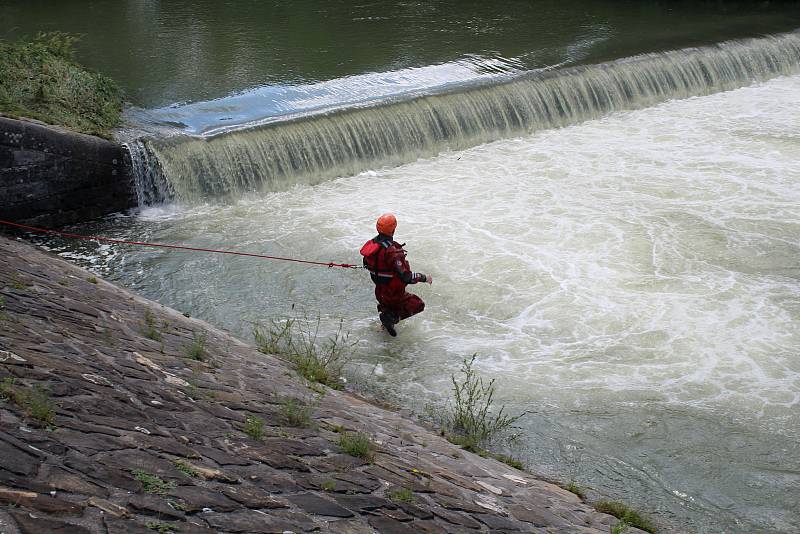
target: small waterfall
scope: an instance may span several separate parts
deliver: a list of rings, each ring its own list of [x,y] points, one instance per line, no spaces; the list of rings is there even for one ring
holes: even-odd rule
[[[163,139],[153,139],[130,153],[143,159],[133,164],[144,172],[140,204],[176,198],[187,202],[210,197],[229,197],[246,192],[284,189],[296,183],[314,183],[380,166],[397,165],[449,149],[461,149],[498,139],[537,130],[561,127],[600,117],[614,111],[638,109],[666,101],[733,89],[777,76],[800,73],[800,32],[762,38],[727,42],[718,45],[637,56],[602,64],[526,74],[503,82],[466,87],[456,91],[384,101],[376,105],[349,108],[262,125],[205,138],[178,135]]]
[[[175,192],[171,184],[165,176],[158,158],[147,148],[146,143],[143,139],[137,139],[123,144],[127,151],[128,166],[131,170],[134,177],[138,206],[147,206],[161,203],[175,198]]]

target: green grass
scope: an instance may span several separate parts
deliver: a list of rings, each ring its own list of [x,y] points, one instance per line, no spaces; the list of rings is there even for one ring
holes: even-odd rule
[[[355,457],[371,461],[374,455],[373,444],[369,436],[363,433],[346,432],[339,435],[338,445],[344,452]]]
[[[634,510],[623,504],[618,502],[606,501],[600,501],[595,504],[595,508],[598,512],[610,514],[618,519],[623,523],[640,529],[650,533],[655,533],[655,527],[649,518],[643,516]]]
[[[245,424],[243,430],[248,436],[257,441],[263,440],[264,434],[264,421],[259,417],[248,415],[245,419]]]
[[[283,423],[289,426],[303,428],[309,428],[314,426],[312,415],[317,405],[303,402],[295,398],[285,398],[283,402],[280,413],[280,416]]]
[[[320,339],[319,331],[322,320],[318,317],[315,321],[306,319],[298,320],[293,318],[283,321],[273,320],[266,328],[256,327],[253,332],[256,343],[262,353],[281,356],[289,360],[301,376],[313,383],[318,383],[336,389],[343,389],[341,378],[345,366],[352,356],[353,347],[357,344],[349,339],[349,332],[345,332],[341,320],[338,330],[326,339]]]
[[[620,521],[615,525],[613,525],[610,529],[610,534],[623,534],[627,529],[629,525],[624,521]]]
[[[96,277],[92,276],[86,279],[90,283],[94,284],[98,284],[98,280]]]
[[[69,128],[76,131],[110,138],[110,130],[120,125],[123,100],[121,91],[115,82],[102,74],[92,72],[76,63],[74,56],[78,37],[59,32],[37,34],[36,38],[11,42],[0,40],[0,107],[0,114],[12,117],[26,117]]]
[[[416,497],[412,491],[404,488],[390,493],[389,492],[388,496],[390,500],[395,502],[412,503],[416,501]]]
[[[575,482],[571,482],[565,486],[564,489],[574,494],[580,498],[585,500],[585,494],[582,489],[575,484]]]
[[[6,377],[0,385],[0,397],[17,405],[24,411],[26,416],[36,421],[46,428],[53,428],[55,419],[55,405],[51,399],[48,391],[40,385],[36,385],[32,387],[17,386],[15,378],[11,377]]]
[[[168,523],[161,523],[153,521],[146,523],[146,527],[151,530],[157,531],[160,534],[169,534],[173,532],[178,532],[178,526]]]
[[[163,338],[161,333],[156,326],[156,320],[154,314],[149,310],[145,311],[144,319],[143,328],[142,332],[144,336],[154,341],[162,342]]]
[[[186,356],[190,359],[198,361],[203,361],[205,358],[205,346],[207,337],[206,332],[202,332],[199,334],[193,332],[193,341],[185,349]]]
[[[190,477],[199,477],[199,473],[193,469],[189,465],[182,461],[177,459],[172,461],[177,469],[186,475]]]
[[[174,481],[164,481],[159,477],[145,472],[141,470],[134,470],[132,473],[135,479],[139,481],[143,484],[143,488],[146,493],[163,495],[176,488],[176,484]]]
[[[334,491],[336,488],[336,482],[337,481],[330,479],[325,481],[321,484],[321,488],[325,491]]]

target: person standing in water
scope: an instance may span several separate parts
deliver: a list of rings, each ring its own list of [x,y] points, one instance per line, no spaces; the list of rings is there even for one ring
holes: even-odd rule
[[[432,276],[412,272],[402,245],[393,240],[397,222],[396,217],[390,212],[379,217],[376,224],[378,235],[365,243],[360,252],[363,257],[364,266],[370,273],[371,278],[375,285],[375,294],[380,321],[387,332],[393,337],[397,335],[395,325],[400,321],[423,311],[426,304],[417,296],[405,291],[407,285],[423,282],[432,283]]]

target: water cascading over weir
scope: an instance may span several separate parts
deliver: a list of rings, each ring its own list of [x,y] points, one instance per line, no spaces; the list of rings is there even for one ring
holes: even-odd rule
[[[191,202],[209,198],[230,198],[247,192],[280,190],[299,183],[316,183],[335,177],[355,174],[370,168],[397,165],[449,149],[459,149],[528,132],[571,125],[619,111],[644,108],[671,99],[680,99],[734,89],[782,75],[800,73],[800,30],[789,34],[726,42],[711,46],[642,55],[595,65],[531,72],[451,90],[386,99],[378,102],[279,120],[207,136],[174,135],[161,138],[149,138],[129,143],[133,172],[136,177],[140,205],[172,200]]]

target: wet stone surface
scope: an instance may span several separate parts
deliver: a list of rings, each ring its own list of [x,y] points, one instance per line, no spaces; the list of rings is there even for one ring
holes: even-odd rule
[[[282,360],[264,354],[212,326],[122,290],[67,262],[20,242],[0,237],[0,470],[0,531],[6,534],[44,533],[97,534],[151,533],[160,530],[184,533],[257,533],[318,532],[343,534],[537,532],[607,533],[615,520],[594,510],[568,492],[494,460],[467,453],[409,419],[341,392],[326,389],[313,416],[316,425],[301,429],[283,426],[280,416],[281,399],[317,396]],[[366,432],[375,442],[376,455],[370,462],[346,455],[337,445],[340,429]],[[244,432],[248,416],[263,420],[263,437],[257,441]],[[206,338],[201,361],[187,358],[187,349],[201,333]],[[403,502],[395,500],[398,491],[405,490]]]

